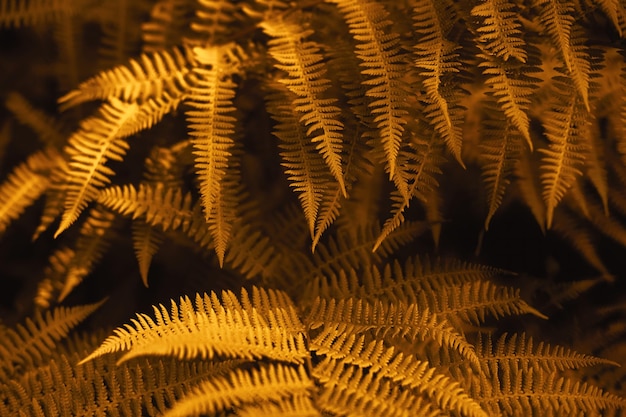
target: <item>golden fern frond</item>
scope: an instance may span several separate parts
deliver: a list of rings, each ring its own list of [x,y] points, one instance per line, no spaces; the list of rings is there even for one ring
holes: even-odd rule
[[[533,149],[533,143],[529,133],[530,121],[528,115],[531,99],[529,98],[540,81],[541,80],[528,74],[540,71],[534,64],[534,56],[530,58],[532,62],[527,65],[519,63],[513,60],[505,61],[487,54],[477,54],[483,60],[478,65],[487,78],[485,82],[490,88],[488,94],[493,96],[498,106],[510,122],[522,134],[531,150]]]
[[[401,52],[398,33],[387,31],[392,22],[388,18],[388,13],[382,4],[366,0],[328,0],[337,5],[345,20],[353,37],[357,42],[356,54],[361,61],[362,74],[368,77],[366,84],[370,86],[365,94],[374,101],[369,103],[370,110],[374,116],[374,122],[378,126],[386,168],[391,179],[395,177],[397,165],[396,160],[402,141],[407,112],[404,107],[407,94],[401,83],[401,79],[408,70],[405,60],[405,54]]]
[[[525,48],[526,44],[522,38],[521,24],[519,21],[519,13],[515,11],[510,11],[516,9],[516,5],[506,0],[488,0],[473,7],[470,15],[482,18],[482,22],[476,30],[479,34],[478,41],[484,44],[485,49],[489,51],[490,55],[499,57],[506,61],[512,57],[521,62],[526,62],[527,54]]]
[[[609,19],[618,33],[621,38],[623,35],[622,26],[619,21],[624,21],[626,17],[625,13],[626,11],[622,3],[621,5],[619,0],[594,0],[593,3],[596,3]]]
[[[50,173],[48,177],[49,185],[45,193],[45,204],[41,215],[39,224],[33,235],[32,241],[37,239],[43,233],[60,217],[63,211],[66,194],[71,185],[66,182],[69,171],[67,158],[59,158],[59,163]]]
[[[120,136],[131,136],[139,132],[150,128],[158,123],[167,115],[176,111],[186,97],[187,96],[181,94],[177,95],[171,95],[164,91],[160,96],[154,99],[150,98],[138,107],[136,116],[120,130]]]
[[[190,27],[194,33],[185,39],[184,42],[193,45],[217,45],[225,43],[232,38],[233,28],[238,27],[237,22],[239,7],[230,0],[198,0],[193,2],[193,8],[195,12],[195,19],[190,23]]]
[[[389,380],[361,368],[347,365],[339,361],[332,376],[326,381],[316,401],[323,411],[337,415],[380,415],[397,417],[415,415],[430,417],[440,415],[440,410],[433,409],[429,403],[419,396],[411,395],[409,391]]]
[[[37,416],[48,415],[71,416],[85,415],[120,415],[129,416],[156,415],[164,412],[200,382],[209,378],[223,375],[232,369],[237,363],[227,361],[218,363],[197,361],[181,363],[174,360],[152,359],[142,359],[130,364],[116,365],[113,357],[99,358],[80,366],[76,366],[79,354],[75,352],[70,355],[57,355],[44,366],[38,367],[19,380],[5,381],[1,386],[0,414],[5,415]]]
[[[289,298],[279,292],[254,289],[252,301],[246,290],[242,290],[240,300],[230,291],[223,291],[221,301],[215,293],[201,295],[197,294],[195,300],[195,306],[188,297],[184,297],[177,303],[172,300],[170,313],[164,305],[153,306],[155,320],[146,314],[138,314],[132,325],[126,324],[123,328],[119,328],[92,353],[80,362],[83,363],[108,353],[126,351],[120,362],[142,355],[172,355],[184,360],[199,357],[210,359],[218,355],[227,357],[248,359],[267,358],[301,364],[308,355],[304,342],[303,327]],[[266,300],[270,300],[275,303],[268,307]]]
[[[208,223],[213,222],[214,237],[218,237],[223,241],[225,236],[219,231],[227,226],[220,218],[216,221],[215,213],[220,214],[224,207],[220,205],[225,195],[226,189],[223,183],[227,170],[231,164],[231,149],[234,144],[232,137],[235,131],[235,118],[229,114],[235,110],[232,103],[235,93],[236,84],[232,81],[233,76],[238,70],[239,57],[236,57],[233,44],[222,47],[196,47],[194,51],[197,61],[202,65],[193,69],[197,79],[190,94],[189,105],[192,109],[186,112],[193,144],[195,159],[194,165],[200,181],[201,199],[205,217]],[[222,262],[225,246],[217,250]]]
[[[316,151],[314,143],[308,139],[304,125],[300,121],[301,115],[292,104],[287,91],[279,91],[285,88],[276,86],[274,93],[269,95],[268,110],[276,122],[273,133],[280,141],[279,146],[281,150],[280,154],[283,159],[282,165],[292,188],[297,194],[308,224],[310,235],[314,235],[316,221],[318,216],[319,209],[330,174],[322,155]]]
[[[75,8],[80,2],[69,0],[43,0],[30,2],[9,0],[0,0],[0,27],[14,27],[18,28],[22,26],[35,26],[54,21],[63,15],[75,13]]]
[[[478,359],[471,344],[446,321],[415,303],[407,304],[398,302],[394,303],[384,302],[370,302],[359,298],[338,299],[328,299],[317,297],[314,302],[305,322],[312,330],[322,327],[321,333],[323,338],[330,337],[342,333],[353,333],[357,334],[371,331],[379,338],[388,338],[396,340],[406,338],[413,341],[427,338],[442,346],[447,346],[454,350],[473,363],[478,363]]]
[[[26,125],[36,132],[40,140],[46,145],[55,146],[59,146],[64,143],[65,139],[62,127],[60,123],[42,111],[33,107],[23,96],[18,93],[12,92],[7,97],[5,102],[6,108],[13,113],[20,123]]]
[[[450,83],[459,72],[461,65],[457,51],[460,47],[446,38],[451,26],[451,15],[455,12],[449,3],[428,0],[417,2],[413,14],[415,31],[420,34],[419,41],[415,46],[416,59],[414,64],[420,70],[419,74],[424,78],[422,84],[426,91],[426,97],[422,98],[426,103],[424,113],[437,132],[441,135],[452,155],[463,165],[461,158],[462,138],[461,125],[463,117],[463,109],[460,105],[459,101],[462,90]]]
[[[537,0],[536,2],[540,9],[540,20],[551,39],[554,46],[559,51],[581,99],[587,110],[590,110],[588,93],[589,87],[590,59],[584,44],[586,37],[583,33],[582,28],[578,27],[575,22],[574,8],[571,3],[560,0]]]
[[[488,211],[485,219],[484,228],[488,231],[489,224],[494,214],[501,204],[514,172],[516,163],[519,159],[522,149],[522,137],[517,128],[496,113],[492,113],[494,117],[483,120],[482,140],[480,144],[482,164],[482,174],[487,194]]]
[[[138,220],[133,222],[132,227],[132,235],[133,245],[138,263],[140,273],[144,286],[148,288],[148,274],[151,262],[154,256],[158,251],[160,244],[164,241],[164,236],[162,232],[154,228],[144,221]]]
[[[405,222],[404,212],[409,206],[411,199],[416,198],[425,204],[430,193],[438,187],[437,177],[441,172],[440,166],[444,161],[441,148],[432,143],[415,139],[410,142],[408,149],[400,149],[398,159],[405,168],[406,177],[404,182],[408,185],[405,196],[398,190],[394,190],[391,197],[393,201],[392,216],[385,221],[382,230],[373,247],[373,251],[377,251],[390,234]]]
[[[309,395],[296,394],[291,397],[284,397],[277,401],[265,401],[243,406],[237,410],[237,415],[241,417],[321,417],[322,415],[311,399]]]
[[[105,165],[108,160],[122,161],[129,146],[124,138],[120,136],[120,132],[126,124],[133,120],[137,113],[138,108],[137,104],[127,104],[111,97],[108,102],[101,106],[98,114],[82,121],[79,130],[70,137],[66,152],[70,156],[68,176],[65,181],[67,188],[61,222],[55,234],[55,238],[71,225],[89,203],[97,198],[99,189],[110,183],[114,171]]]
[[[115,186],[103,190],[98,194],[97,202],[110,209],[123,215],[129,216],[134,219],[140,218],[150,225],[159,227],[164,231],[180,228],[182,224],[191,222],[192,212],[192,202],[190,193],[185,193],[179,188],[168,188],[162,183],[150,184],[140,183],[138,189],[131,184],[122,186]]]
[[[605,214],[609,215],[609,191],[608,176],[606,156],[606,152],[613,152],[602,136],[601,127],[598,120],[594,117],[590,125],[584,125],[581,134],[581,138],[587,141],[587,157],[585,163],[586,169],[585,176],[593,186],[601,199]]]
[[[443,410],[457,411],[464,415],[478,417],[488,417],[478,404],[465,393],[458,383],[431,366],[428,362],[419,360],[413,356],[397,353],[393,347],[386,348],[382,340],[374,340],[367,343],[363,334],[358,337],[354,334],[341,333],[330,337],[317,337],[311,341],[310,349],[325,357],[313,370],[313,374],[320,383],[328,383],[341,366],[348,365],[359,367],[393,381],[401,386],[425,394]]]
[[[182,40],[185,35],[185,30],[189,25],[189,14],[193,10],[192,3],[188,0],[159,0],[151,7],[149,20],[141,24],[142,42],[143,51],[148,53],[168,50],[183,43]]]
[[[62,97],[58,101],[62,108],[66,109],[90,100],[115,98],[127,102],[144,102],[150,99],[160,99],[165,92],[172,97],[178,97],[184,94],[189,88],[188,79],[191,75],[191,63],[193,58],[189,52],[174,48],[169,51],[162,51],[141,55],[139,59],[130,59],[128,65],[121,65],[109,70],[101,72],[92,78],[80,84],[77,89],[71,91]]]
[[[546,206],[546,227],[551,228],[554,210],[567,191],[573,184],[578,176],[582,175],[581,169],[585,161],[587,149],[580,136],[586,126],[588,114],[579,98],[571,93],[571,88],[568,84],[568,80],[563,80],[563,83],[558,87],[563,89],[558,92],[563,100],[555,104],[553,109],[545,113],[543,123],[549,143],[548,147],[539,149],[543,155],[541,169],[542,196]]]
[[[16,166],[6,179],[0,186],[0,235],[4,232],[11,222],[19,217],[27,207],[31,205],[36,200],[46,191],[50,183],[49,174],[62,162],[62,157],[54,148],[50,147],[34,153],[28,157],[26,161]]]
[[[56,347],[56,343],[65,337],[71,329],[77,325],[101,306],[105,301],[87,305],[70,307],[58,307],[43,313],[36,311],[34,317],[26,319],[24,325],[18,324],[15,329],[7,328],[0,342],[0,380],[7,381],[13,375],[25,367],[34,366],[44,363]]]
[[[322,45],[306,39],[314,32],[310,30],[303,30],[301,26],[297,21],[267,20],[260,24],[264,31],[273,38],[268,42],[270,55],[277,61],[276,68],[287,73],[289,78],[279,79],[289,90],[297,96],[293,102],[294,109],[302,114],[298,119],[307,127],[306,134],[315,145],[315,149],[321,154],[330,172],[338,183],[344,195],[346,195],[344,175],[341,160],[343,123],[338,119],[341,111],[336,105],[337,98],[324,98],[324,94],[330,86],[330,80],[323,77],[327,70],[323,60],[323,56],[319,52]]]
[[[315,385],[301,365],[297,368],[280,364],[265,364],[250,370],[244,370],[238,369],[227,377],[213,378],[199,384],[194,388],[181,400],[176,403],[173,408],[164,413],[162,417],[180,417],[192,415],[208,414],[213,415],[221,411],[245,406],[251,403],[255,404],[269,401],[280,403],[283,398],[288,397],[307,396]]]
[[[243,225],[245,226],[236,227],[232,237],[231,245],[225,256],[225,263],[247,278],[250,279],[257,276],[268,277],[275,273],[281,260],[281,255],[275,250],[270,239],[258,230],[253,230],[252,225]]]
[[[570,349],[560,346],[552,346],[543,342],[534,343],[533,338],[523,334],[502,334],[494,344],[489,335],[485,341],[480,334],[476,346],[477,353],[483,363],[496,363],[500,366],[507,362],[516,363],[522,371],[533,369],[538,372],[550,373],[599,365],[620,366],[615,362],[610,360],[576,352]]]
[[[528,207],[540,228],[544,233],[546,228],[546,209],[541,192],[541,185],[538,180],[538,167],[540,164],[537,159],[538,153],[531,153],[529,149],[523,148],[515,167],[514,176],[516,179],[515,184],[521,199]]]

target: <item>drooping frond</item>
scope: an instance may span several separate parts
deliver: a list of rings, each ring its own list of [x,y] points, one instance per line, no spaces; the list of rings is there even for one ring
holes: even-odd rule
[[[415,31],[420,34],[419,41],[415,46],[416,56],[415,65],[419,69],[419,73],[424,79],[422,83],[427,95],[421,99],[427,103],[423,111],[431,124],[444,140],[450,153],[463,165],[461,158],[462,138],[461,124],[463,120],[463,109],[458,102],[463,90],[453,82],[455,75],[459,73],[461,65],[457,51],[460,47],[446,38],[451,26],[451,15],[453,11],[451,7],[443,2],[430,0],[418,2],[413,13]]]
[[[232,237],[231,247],[227,250],[225,258],[225,264],[234,269],[244,276],[249,279],[259,276],[268,277],[275,273],[281,260],[281,256],[272,245],[271,239],[264,235],[259,231],[254,231],[250,225],[236,227]]]
[[[323,56],[319,53],[321,46],[315,42],[306,40],[313,32],[312,30],[303,30],[299,24],[293,21],[268,20],[263,22],[261,26],[267,34],[273,38],[268,42],[270,55],[277,61],[275,67],[287,73],[289,78],[278,79],[297,97],[293,102],[294,109],[302,115],[298,118],[306,127],[306,134],[315,145],[315,149],[321,154],[331,173],[342,189],[342,193],[346,195],[344,176],[341,159],[343,123],[337,118],[342,111],[336,105],[337,100],[333,98],[325,98],[324,94],[330,86],[330,81],[323,77],[327,70],[323,60]]]
[[[65,337],[69,331],[100,307],[103,302],[93,304],[71,307],[58,307],[45,313],[36,312],[33,318],[27,318],[24,325],[18,324],[15,329],[7,328],[0,340],[0,380],[4,381],[8,380],[7,376],[13,375],[21,368],[42,363],[56,347],[56,343]]]
[[[144,221],[138,220],[133,222],[132,229],[133,246],[138,263],[140,273],[144,286],[148,288],[148,273],[153,257],[158,251],[159,245],[163,242],[164,238],[163,234],[159,230],[154,228]]]
[[[539,162],[537,157],[540,153],[536,152],[531,153],[529,149],[523,148],[518,160],[516,161],[514,175],[516,179],[515,184],[523,202],[527,205],[541,230],[545,232],[546,226],[546,208],[542,197],[541,188],[542,188],[537,174],[538,170]]]
[[[308,355],[304,344],[303,327],[296,314],[295,308],[287,296],[279,292],[254,289],[252,300],[244,289],[239,300],[231,291],[223,291],[221,301],[215,293],[201,295],[197,294],[194,303],[187,297],[182,297],[178,303],[172,300],[170,313],[164,305],[154,306],[154,319],[146,314],[140,314],[129,324],[115,330],[113,335],[106,339],[101,346],[81,362],[83,363],[105,354],[120,351],[126,352],[120,361],[143,355],[172,355],[184,360],[199,357],[211,359],[217,355],[226,357],[251,359],[258,358],[267,358],[301,364]]]
[[[115,218],[114,214],[99,207],[95,207],[90,210],[81,228],[74,247],[73,255],[69,261],[65,266],[63,287],[58,296],[58,301],[62,302],[66,297],[88,274],[92,272],[93,267],[97,264],[110,245],[110,241],[113,236],[113,226]]]
[[[178,97],[184,94],[189,87],[188,80],[191,72],[190,63],[190,53],[174,48],[169,51],[162,51],[141,55],[139,59],[130,59],[128,65],[121,65],[109,70],[101,72],[94,77],[80,84],[78,88],[68,93],[59,99],[62,108],[69,108],[84,102],[99,99],[109,99],[113,97],[126,102],[145,102],[149,99],[159,100],[165,92],[172,97]]]
[[[56,146],[60,146],[65,140],[60,124],[51,117],[42,111],[33,107],[23,96],[18,93],[10,93],[5,102],[6,106],[16,117],[21,123],[26,125],[35,131],[42,142],[47,145]]]
[[[180,188],[169,188],[160,183],[153,185],[141,183],[138,189],[132,185],[116,186],[102,190],[98,195],[97,202],[112,210],[135,219],[140,218],[150,225],[158,227],[165,231],[179,228],[183,222],[190,222],[192,214],[192,202],[190,193],[183,193]]]
[[[101,107],[98,114],[83,121],[78,131],[70,137],[66,152],[71,158],[68,164],[68,172],[65,181],[67,188],[62,219],[55,236],[57,236],[71,225],[90,202],[97,198],[98,190],[110,183],[114,171],[105,165],[109,160],[122,161],[129,146],[125,139],[120,136],[120,132],[126,124],[133,120],[138,108],[137,104],[127,104],[112,98]]]
[[[559,87],[564,89],[558,92],[560,100],[555,104],[553,109],[546,113],[543,122],[549,144],[547,148],[538,149],[543,155],[541,169],[542,196],[546,206],[546,227],[551,228],[554,210],[567,191],[573,184],[578,176],[582,175],[581,169],[585,159],[586,147],[580,136],[581,132],[585,130],[588,114],[579,97],[573,95],[570,86],[564,81]]]
[[[2,234],[13,220],[19,217],[23,211],[42,195],[50,185],[49,174],[61,163],[62,157],[54,148],[46,148],[46,149],[33,153],[26,161],[16,166],[8,177],[0,186],[0,234]]]
[[[269,401],[281,403],[282,398],[296,396],[305,396],[313,389],[314,384],[301,365],[297,368],[280,364],[261,364],[258,369],[246,370],[238,369],[227,377],[214,378],[201,383],[181,400],[177,402],[173,408],[164,413],[162,417],[181,417],[192,415],[209,414],[213,415],[223,410],[241,407],[251,403],[256,404]]]
[[[560,53],[580,97],[587,110],[589,110],[589,98],[588,94],[589,86],[590,60],[584,42],[585,37],[583,34],[582,29],[575,24],[574,11],[573,5],[569,2],[561,0],[536,0],[540,9],[540,19],[554,45]]]
[[[518,18],[520,14],[510,10],[516,8],[516,5],[506,0],[487,0],[471,8],[471,15],[481,17],[483,20],[482,24],[477,28],[479,35],[478,39],[491,54],[508,61],[511,57],[516,59],[521,62],[525,62],[527,57],[525,49],[525,43],[522,37],[521,25]]]
[[[342,366],[349,365],[365,369],[370,373],[374,373],[379,377],[391,380],[401,386],[428,395],[441,409],[459,411],[462,415],[487,417],[479,405],[466,394],[457,382],[430,366],[428,362],[419,360],[412,355],[405,355],[396,352],[393,347],[386,348],[382,340],[374,340],[366,343],[363,335],[357,336],[353,334],[343,333],[328,337],[317,337],[311,341],[310,348],[318,354],[326,357],[313,369],[313,375],[322,383],[328,383]]]
[[[281,150],[282,164],[291,186],[298,195],[302,209],[308,224],[310,235],[313,236],[319,209],[330,173],[322,155],[316,151],[314,143],[308,139],[304,125],[300,121],[301,115],[290,102],[288,91],[277,91],[269,96],[268,110],[277,123],[273,132],[280,141],[279,146]]]
[[[388,14],[382,4],[367,0],[328,0],[337,5],[345,20],[353,37],[357,42],[356,54],[361,61],[362,73],[368,77],[366,84],[370,86],[365,94],[374,101],[369,103],[370,110],[374,116],[374,120],[379,130],[379,135],[385,160],[386,169],[392,179],[396,174],[396,160],[402,141],[406,120],[405,99],[407,95],[400,80],[408,68],[405,61],[405,55],[401,52],[399,42],[399,34],[387,31],[392,22],[388,18]]]
[[[441,148],[432,143],[421,141],[414,139],[406,150],[402,149],[399,154],[398,159],[405,168],[406,178],[404,182],[409,185],[405,196],[400,190],[394,190],[391,197],[393,201],[392,216],[385,221],[383,228],[374,245],[373,251],[377,251],[390,234],[405,222],[404,212],[408,207],[413,198],[417,199],[423,204],[427,204],[429,194],[438,187],[438,183],[435,177],[441,174],[440,166],[444,160]]]
[[[335,336],[342,333],[355,334],[372,331],[379,338],[388,338],[395,339],[406,338],[410,340],[423,340],[427,338],[434,341],[441,346],[447,346],[455,350],[465,358],[474,363],[478,361],[472,345],[446,321],[439,318],[428,310],[416,304],[392,303],[379,301],[373,302],[355,298],[341,299],[328,299],[317,297],[305,322],[313,330],[322,327],[321,333],[323,338]]]
[[[486,231],[488,230],[489,224],[494,214],[501,204],[514,172],[516,163],[520,156],[522,144],[522,137],[513,125],[494,114],[494,119],[483,120],[484,129],[482,133],[483,140],[481,142],[482,173],[487,193],[488,210],[484,225]]]
[[[528,114],[531,101],[530,97],[540,80],[528,74],[540,71],[535,67],[518,63],[512,60],[507,61],[484,54],[478,54],[482,61],[479,65],[483,69],[483,73],[487,78],[486,83],[490,88],[488,94],[493,96],[497,103],[498,108],[503,112],[509,122],[522,134],[531,150],[533,149],[533,143],[530,134],[530,122]]]
[[[7,27],[34,26],[56,20],[61,16],[74,13],[77,2],[70,0],[50,0],[28,1],[0,0],[0,28]]]
[[[235,93],[236,85],[232,78],[237,71],[238,59],[230,49],[232,45],[217,47],[194,48],[194,54],[201,65],[193,69],[197,77],[191,92],[188,104],[192,108],[186,112],[193,144],[195,159],[194,165],[200,181],[201,200],[207,222],[214,217],[214,210],[220,210],[218,199],[223,196],[223,181],[232,156],[231,151],[236,119],[230,115],[235,109],[232,103]]]

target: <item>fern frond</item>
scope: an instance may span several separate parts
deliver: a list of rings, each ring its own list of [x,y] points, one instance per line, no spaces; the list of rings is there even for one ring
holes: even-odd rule
[[[568,94],[568,86],[565,82],[562,91],[565,100],[556,104],[554,109],[546,113],[543,121],[549,143],[548,148],[538,149],[543,155],[541,168],[543,172],[540,176],[543,190],[542,196],[546,206],[546,225],[549,229],[552,223],[554,210],[567,191],[573,184],[578,176],[582,175],[581,168],[584,163],[586,151],[585,144],[581,142],[580,132],[585,130],[588,115],[579,98]]]
[[[405,338],[413,340],[429,338],[442,346],[448,346],[457,351],[464,357],[474,363],[479,363],[471,344],[445,321],[440,319],[426,308],[422,308],[415,304],[372,302],[361,299],[326,299],[317,297],[307,317],[306,323],[312,330],[323,326],[321,338],[330,337],[342,333],[353,333],[357,334],[372,331],[379,338],[386,337],[394,339]]]
[[[509,122],[496,117],[483,121],[484,130],[482,135],[484,139],[480,142],[482,162],[482,174],[487,194],[488,210],[484,225],[486,231],[488,230],[489,224],[494,214],[501,204],[511,180],[517,160],[519,160],[522,146],[522,138],[518,130]]]
[[[521,153],[515,165],[514,177],[516,178],[515,184],[522,200],[528,207],[534,217],[537,224],[544,233],[546,228],[546,208],[541,193],[541,185],[539,182],[538,167],[539,163],[536,157],[539,153],[531,153],[528,149],[524,148]]]
[[[228,0],[196,0],[194,5],[195,19],[190,23],[190,27],[195,34],[190,34],[189,38],[185,38],[184,43],[188,43],[192,45],[218,45],[226,42],[231,39],[233,28],[238,26],[236,20],[239,7]]]
[[[405,195],[398,190],[394,190],[391,197],[393,201],[392,216],[385,221],[383,228],[374,245],[373,250],[375,252],[389,235],[401,225],[405,222],[404,212],[409,206],[411,199],[416,198],[423,203],[427,203],[427,196],[438,187],[438,183],[435,177],[441,173],[440,166],[444,161],[440,148],[432,143],[413,140],[407,150],[401,150],[398,159],[405,167],[405,171],[407,175],[405,183],[409,185]]]
[[[295,110],[303,114],[299,119],[307,128],[306,134],[315,145],[316,150],[321,154],[331,173],[338,183],[345,197],[346,194],[344,175],[341,161],[343,124],[338,118],[341,112],[340,108],[335,105],[336,99],[323,97],[330,86],[330,81],[323,76],[327,70],[323,61],[323,57],[319,52],[321,46],[314,42],[305,40],[314,32],[310,30],[303,30],[296,21],[265,21],[260,25],[266,33],[273,38],[268,42],[270,55],[279,63],[274,66],[287,73],[290,77],[278,80],[286,85],[289,90],[298,97],[292,102]]]
[[[561,346],[552,346],[543,342],[534,343],[533,338],[523,334],[501,335],[494,344],[490,336],[484,342],[480,334],[476,347],[477,353],[484,363],[497,363],[501,366],[508,362],[517,364],[522,371],[534,370],[539,373],[544,372],[549,373],[599,365],[620,366],[616,362],[606,359],[579,353]]]
[[[94,77],[80,84],[78,88],[69,92],[58,100],[63,110],[91,100],[116,98],[126,102],[145,102],[149,99],[159,99],[165,93],[173,97],[180,96],[189,89],[188,79],[191,74],[191,60],[190,53],[175,48],[170,51],[163,51],[146,54],[142,54],[138,60],[130,59],[128,65],[120,65],[110,70],[99,73]]]
[[[402,141],[407,112],[405,108],[405,99],[407,95],[401,83],[401,78],[407,70],[405,55],[400,51],[399,34],[387,31],[392,22],[388,18],[388,14],[382,4],[366,0],[328,0],[337,5],[345,20],[353,37],[358,43],[355,53],[362,62],[362,74],[369,77],[366,83],[369,87],[365,95],[373,99],[369,104],[370,110],[374,116],[374,120],[379,130],[379,135],[382,145],[386,168],[391,179],[396,176],[396,160]]]
[[[115,218],[114,214],[96,206],[90,210],[80,230],[78,239],[75,244],[75,250],[70,262],[66,267],[64,283],[57,300],[61,303],[69,294],[92,270],[102,257],[104,253],[108,248],[113,234],[113,226]]]
[[[315,387],[313,383],[302,366],[296,368],[279,364],[269,364],[267,365],[260,365],[258,369],[246,370],[238,369],[227,377],[214,378],[201,383],[181,400],[177,402],[173,408],[164,413],[162,417],[181,417],[190,415],[209,414],[214,414],[223,410],[241,407],[247,404],[268,401],[280,402],[284,397],[305,396]]]
[[[454,12],[450,6],[440,2],[427,0],[417,3],[413,12],[414,25],[416,32],[420,34],[419,41],[415,47],[417,58],[414,65],[420,70],[419,74],[424,78],[422,83],[426,91],[426,97],[421,99],[426,101],[426,106],[423,111],[435,129],[443,138],[451,154],[463,165],[461,158],[462,138],[461,126],[463,115],[463,108],[459,105],[459,100],[462,90],[452,82],[454,75],[459,73],[461,65],[457,51],[460,47],[446,38],[451,26],[449,19]]]
[[[33,107],[23,96],[18,93],[13,92],[8,95],[5,102],[7,109],[11,111],[21,123],[30,127],[38,136],[45,145],[55,146],[59,146],[64,143],[65,139],[62,127],[57,121],[42,111]]]
[[[140,218],[150,225],[159,227],[164,231],[178,228],[191,221],[192,213],[192,207],[191,194],[182,192],[181,188],[169,188],[160,183],[153,185],[141,183],[138,189],[131,184],[122,186],[115,186],[103,190],[98,194],[97,202],[112,210],[135,219]]]
[[[277,401],[265,401],[247,405],[238,409],[237,415],[241,417],[322,417],[322,415],[309,396],[296,394],[291,397],[284,397]]]
[[[25,209],[29,206],[43,194],[49,186],[50,182],[49,177],[50,173],[61,163],[62,159],[61,155],[53,148],[48,148],[34,153],[25,161],[14,168],[13,170],[0,186],[0,234],[4,232],[11,222],[19,217]]]
[[[323,338],[317,337],[311,343],[311,350],[326,357],[313,369],[313,374],[320,383],[327,383],[343,365],[350,365],[362,368],[383,378],[387,378],[404,387],[426,394],[441,408],[445,410],[455,410],[466,416],[488,417],[477,403],[464,393],[458,382],[452,380],[447,376],[439,372],[427,362],[418,360],[413,356],[395,352],[394,347],[386,348],[382,340],[376,340],[366,343],[363,334],[358,337],[353,334],[342,333],[332,337]]]
[[[70,156],[68,177],[65,181],[68,187],[65,199],[63,216],[55,237],[68,228],[78,217],[91,200],[96,199],[99,189],[110,183],[114,171],[105,165],[108,160],[122,161],[129,146],[124,138],[120,137],[120,132],[136,115],[138,108],[137,104],[127,104],[115,99],[111,99],[100,108],[99,114],[83,121],[79,130],[70,137],[66,152]]]
[[[66,0],[49,0],[26,2],[22,1],[4,0],[0,0],[0,28],[6,27],[36,26],[56,20],[61,16],[75,14],[75,6],[77,2]]]
[[[164,238],[163,234],[158,230],[152,227],[144,221],[139,221],[139,220],[132,223],[132,231],[133,245],[138,263],[140,273],[144,286],[148,288],[148,274],[151,262],[154,256],[158,251],[159,246],[163,242]]]
[[[193,10],[191,3],[186,0],[160,0],[155,3],[150,11],[150,16],[149,20],[141,24],[142,44],[143,51],[147,53],[168,50],[175,46],[183,43],[182,39],[186,33],[185,30],[189,25],[190,22],[188,17]]]
[[[257,230],[253,231],[251,225],[246,225],[235,228],[232,239],[231,246],[226,252],[225,261],[230,267],[235,269],[241,274],[249,279],[253,278],[257,276],[268,277],[275,273],[281,260],[281,255],[273,246],[270,239]]]
[[[430,404],[417,395],[411,395],[411,392],[376,374],[360,368],[343,364],[339,362],[333,374],[326,382],[317,400],[318,405],[325,411],[337,415],[378,415],[403,417],[414,415],[429,417],[440,415],[439,410],[433,409]]]
[[[519,13],[510,10],[516,8],[516,5],[506,0],[487,0],[473,7],[471,11],[471,15],[483,18],[483,23],[476,29],[479,34],[478,41],[485,44],[484,47],[492,54],[507,61],[512,57],[521,62],[526,62],[527,54],[525,50],[525,43],[522,37],[521,25],[519,22]]]
[[[24,325],[18,324],[15,329],[8,328],[0,341],[0,380],[7,381],[7,376],[11,376],[24,366],[31,366],[43,363],[55,348],[57,342],[64,338],[69,331],[100,307],[104,301],[92,304],[72,307],[58,307],[43,314],[37,311],[33,318],[27,318]]]
[[[249,298],[247,291],[242,290],[241,301],[231,292],[223,291],[221,302],[215,293],[195,296],[195,309],[189,297],[184,297],[177,303],[172,300],[170,313],[164,305],[154,306],[154,319],[146,314],[138,314],[132,325],[126,324],[123,328],[119,328],[92,353],[80,362],[83,363],[108,353],[126,351],[120,362],[139,356],[148,355],[169,355],[184,359],[199,357],[211,359],[217,355],[228,357],[250,359],[262,357],[300,364],[308,354],[304,346],[303,327],[295,313],[295,308],[287,296],[275,293],[268,293],[263,290],[254,290],[253,299]],[[276,301],[270,308],[265,300]]]

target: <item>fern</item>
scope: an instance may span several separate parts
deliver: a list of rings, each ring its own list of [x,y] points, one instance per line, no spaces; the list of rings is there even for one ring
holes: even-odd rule
[[[484,18],[484,22],[477,30],[479,34],[479,42],[484,43],[486,48],[493,55],[500,57],[506,61],[510,58],[514,58],[521,62],[526,62],[527,56],[525,49],[525,43],[521,37],[522,33],[520,30],[521,24],[517,20],[518,14],[510,10],[515,8],[515,5],[505,0],[488,0],[474,7],[471,12],[473,16],[478,16]]]

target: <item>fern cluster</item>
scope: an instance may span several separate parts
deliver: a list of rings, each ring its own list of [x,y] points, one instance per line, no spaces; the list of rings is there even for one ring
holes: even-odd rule
[[[3,282],[9,296],[0,319],[0,415],[398,415],[617,415],[625,410],[624,374],[615,368],[624,362],[622,253],[626,244],[626,168],[626,62],[625,57],[626,5],[620,0],[311,0],[148,0],[93,3],[87,0],[0,1],[0,36],[16,42],[0,47],[6,65],[0,81],[5,110],[0,115],[0,233],[8,246],[0,256],[26,259],[1,273],[19,275],[19,283]],[[72,337],[69,330],[94,312],[94,319]],[[594,342],[577,335],[596,330]]]

